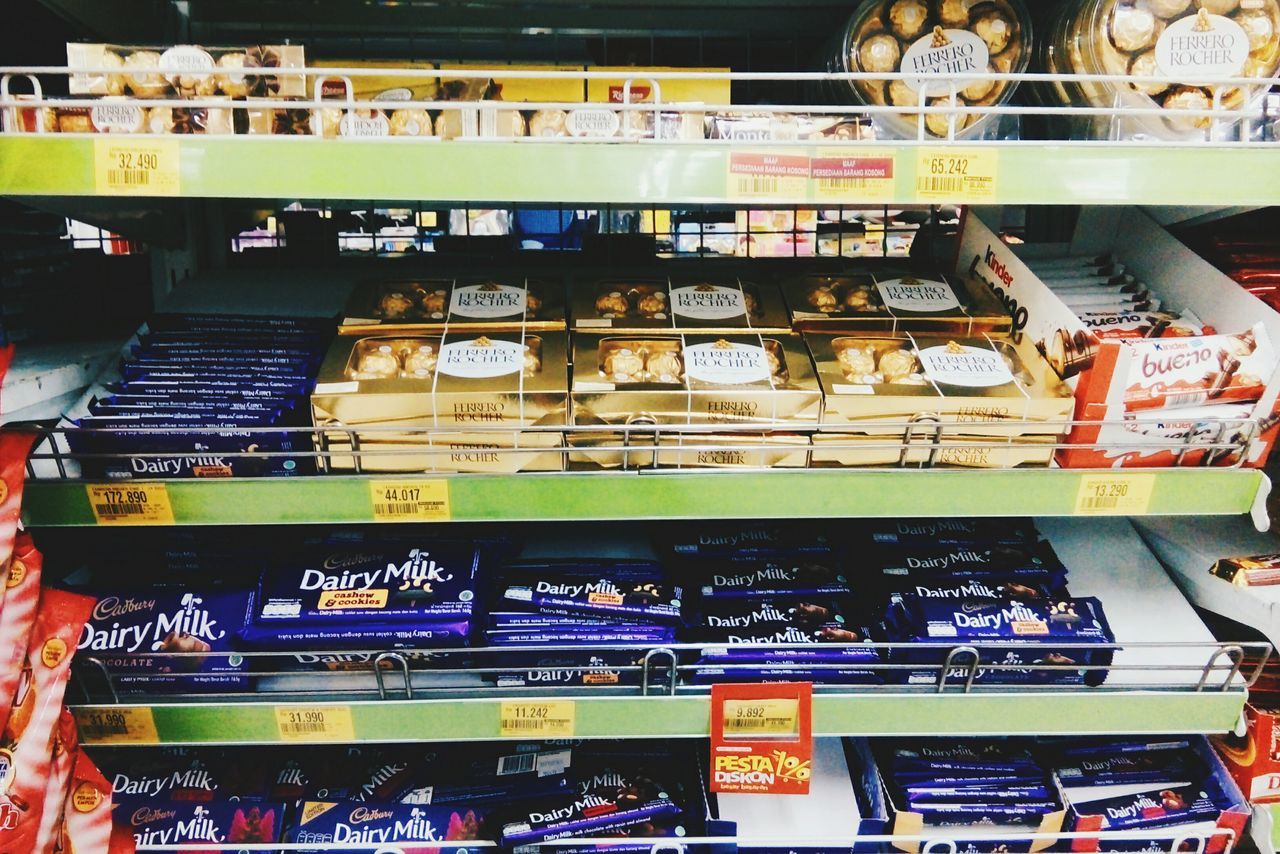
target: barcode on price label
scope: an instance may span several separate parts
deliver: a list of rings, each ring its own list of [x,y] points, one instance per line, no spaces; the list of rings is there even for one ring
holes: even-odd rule
[[[172,196],[179,195],[181,190],[179,141],[173,140],[139,140],[99,139],[95,141],[94,158],[95,187],[98,193],[106,195],[127,195]]]
[[[895,188],[895,161],[893,152],[886,150],[864,150],[853,156],[835,149],[820,149],[810,162],[811,174],[815,195],[818,200],[860,202],[892,200]]]
[[[810,161],[808,155],[752,152],[734,152],[730,154],[727,192],[729,197],[743,199],[804,200],[807,195],[810,167]]]
[[[991,201],[996,200],[999,169],[999,152],[995,150],[946,148],[919,148],[916,164],[916,197],[920,200],[960,202]]]
[[[131,483],[119,485],[85,485],[91,510],[98,525],[171,525],[175,522],[166,483]]]
[[[500,705],[499,737],[528,737],[532,735],[551,737],[574,737],[576,717],[576,704],[571,700],[529,702],[503,701]]]
[[[288,742],[310,742],[319,741],[350,742],[355,740],[354,724],[350,707],[344,706],[279,706],[274,709],[280,740]]]
[[[373,517],[375,521],[446,521],[451,519],[448,480],[432,480],[388,481],[371,481],[369,485],[372,504]]]
[[[1083,475],[1076,497],[1075,513],[1087,515],[1133,515],[1147,513],[1155,484],[1155,475],[1146,474]]]
[[[160,743],[151,708],[142,707],[113,707],[109,708],[77,708],[74,713],[80,732],[81,743],[89,744],[149,744]]]
[[[794,736],[798,731],[798,700],[791,698],[768,698],[764,699],[725,699],[723,706],[723,729],[726,737],[743,736]]]

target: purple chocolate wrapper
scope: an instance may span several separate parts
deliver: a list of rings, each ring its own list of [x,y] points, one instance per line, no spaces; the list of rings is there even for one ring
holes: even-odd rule
[[[831,668],[816,668],[803,666],[791,667],[775,667],[761,665],[727,669],[722,667],[699,667],[692,672],[691,684],[701,685],[742,682],[811,682],[817,684],[861,685],[870,684],[880,684],[883,680],[876,672],[866,669],[841,667]]]
[[[1032,544],[994,545],[952,545],[920,544],[895,546],[887,545],[872,549],[869,556],[874,565],[878,565],[883,576],[911,576],[920,573],[933,573],[935,578],[940,575],[956,577],[976,577],[987,578],[1023,572],[1044,571],[1065,576],[1066,569],[1046,542]]]
[[[808,529],[791,525],[753,524],[703,524],[692,526],[672,537],[667,546],[673,554],[679,557],[702,558],[727,558],[740,556],[775,557],[794,555],[826,555],[831,551],[826,535],[816,527]]]
[[[284,804],[275,802],[241,801],[232,802],[158,801],[154,797],[117,795],[113,799],[112,822],[132,833],[137,845],[161,845],[170,846],[194,843],[274,843],[279,841],[284,819]]]
[[[635,800],[622,801],[616,797],[587,793],[535,802],[530,808],[520,810],[517,818],[504,824],[501,831],[501,839],[504,845],[528,844],[544,840],[582,836],[603,836],[635,825],[678,815],[681,808],[663,791],[641,791]]]
[[[926,825],[941,826],[1024,823],[1030,825],[1037,825],[1043,815],[1059,810],[1062,806],[1056,801],[1051,800],[1017,804],[916,804],[911,811],[921,816]]]
[[[334,547],[263,573],[255,618],[255,623],[297,626],[342,623],[358,626],[362,620],[383,623],[462,620],[471,617],[475,595],[475,580],[481,550],[473,545],[421,543],[362,547]]]
[[[303,381],[261,378],[255,381],[238,382],[205,377],[176,380],[141,380],[113,383],[107,387],[110,392],[121,394],[168,397],[187,396],[199,398],[239,397],[247,398],[294,397],[308,393],[313,383],[309,380]]]
[[[486,642],[492,646],[523,645],[594,645],[623,644],[642,645],[660,643],[670,643],[674,638],[674,631],[663,631],[659,628],[651,631],[616,631],[605,629],[585,629],[579,630],[538,630],[486,631],[485,636]]]
[[[824,563],[807,559],[754,558],[729,561],[704,569],[698,589],[704,599],[779,597],[848,596],[852,592],[845,574],[830,562]]]
[[[1205,773],[1204,763],[1189,749],[1185,751],[1152,751],[1148,753],[1123,753],[1115,755],[1096,754],[1092,757],[1077,757],[1069,764],[1056,764],[1054,769],[1065,786],[1167,783],[1200,779]]]
[[[953,786],[922,785],[918,786],[903,786],[908,804],[984,803],[1001,804],[1049,800],[1051,796],[1049,789],[1044,785],[999,787],[989,785],[975,786]]]
[[[508,586],[502,596],[506,603],[521,602],[542,613],[620,618],[672,625],[681,623],[681,588],[658,582],[633,582],[594,577],[553,576],[532,579],[526,584]]]
[[[1190,822],[1216,820],[1221,812],[1231,806],[1230,801],[1210,783],[1157,788],[1146,792],[1073,804],[1077,815],[1102,816],[1102,829],[1123,830],[1159,827]]]
[[[866,520],[859,523],[855,538],[859,544],[865,539],[878,544],[899,545],[951,545],[974,544],[1014,545],[1035,543],[1039,535],[1030,519],[983,519],[951,518],[927,520],[912,519],[902,520]]]
[[[445,648],[466,646],[470,631],[470,621],[451,622],[379,624],[366,621],[349,625],[334,623],[317,626],[271,625],[251,624],[240,632],[241,641],[246,649],[271,651],[352,650],[386,650],[400,648]]]
[[[488,613],[488,625],[494,630],[526,628],[565,628],[582,626],[615,627],[622,625],[634,626],[643,625],[638,623],[622,623],[612,620],[586,617],[579,615],[569,616],[545,614],[533,612],[492,612]]]

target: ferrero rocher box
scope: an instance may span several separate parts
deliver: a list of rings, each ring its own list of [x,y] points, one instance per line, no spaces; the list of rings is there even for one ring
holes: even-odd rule
[[[616,330],[758,331],[763,330],[791,331],[782,294],[775,285],[727,276],[708,278],[653,276],[603,278],[576,282],[572,299],[572,323],[575,330]]]
[[[564,288],[562,280],[550,278],[535,279],[513,276],[486,278],[398,278],[373,280],[357,284],[348,300],[339,332],[344,335],[390,332],[413,332],[425,329],[492,328],[563,329],[565,321]]]
[[[970,336],[978,334],[1007,334],[1011,329],[1011,316],[994,293],[979,282],[965,282],[938,274],[868,273],[841,275],[807,275],[787,280],[783,285],[793,327],[798,331],[881,332],[891,333],[916,332]]]
[[[679,432],[677,427],[654,433],[601,430],[570,434],[569,460],[571,467],[633,470],[647,468],[718,468],[741,469],[777,468],[803,468],[809,465],[810,438],[807,434],[762,432]]]
[[[885,467],[932,467],[936,466],[982,468],[1045,467],[1052,461],[1057,435],[1024,435],[1015,437],[973,436],[949,434],[937,438],[926,428],[906,441],[901,437],[862,433],[817,433],[813,436],[812,465],[816,467],[872,466]]]
[[[247,47],[205,47],[193,45],[180,45],[165,47],[67,43],[67,64],[70,69],[69,95],[129,96],[146,99],[183,98],[201,98],[220,95],[232,98],[261,97],[290,99],[308,97],[304,74],[244,74],[244,69],[300,69],[306,66],[304,47],[300,45],[259,45]],[[105,74],[101,69],[114,69]]]
[[[313,423],[324,430],[323,442],[332,455],[329,467],[341,470],[355,468],[352,445],[357,443],[360,468],[366,471],[463,471],[506,472],[561,469],[561,436],[558,432],[480,431],[477,427],[557,426],[566,423],[568,372],[565,332],[557,330],[488,330],[452,329],[411,335],[383,334],[337,338],[322,363],[312,401]]]
[[[788,333],[578,333],[574,335],[574,374],[571,394],[575,424],[759,424],[773,428],[803,429],[816,427],[821,417],[823,399],[808,355],[799,336]]]
[[[617,78],[593,78],[587,81],[587,100],[591,102],[622,103],[626,93],[626,82],[631,80],[630,102],[652,102],[660,96],[663,103],[681,103],[692,102],[720,105],[731,104],[731,82],[727,79],[664,79],[654,76],[666,72],[703,72],[727,74],[731,69],[724,67],[695,68],[620,66],[596,66],[591,71],[618,72]]]
[[[906,424],[920,424],[917,435],[931,423],[962,424],[967,435],[988,437],[1057,436],[1064,432],[1073,412],[1073,394],[1026,339],[1002,339],[984,335],[972,337],[929,336],[907,333],[899,337],[808,332],[803,335],[814,357],[825,401],[822,431],[906,436]],[[953,436],[958,430],[949,426],[945,435]]]

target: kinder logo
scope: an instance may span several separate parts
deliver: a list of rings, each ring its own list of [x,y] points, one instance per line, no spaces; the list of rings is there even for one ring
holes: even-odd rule
[[[1013,286],[1014,278],[1007,265],[996,256],[992,247],[988,246],[983,256],[975,255],[969,268],[969,276],[981,280],[989,286],[1011,316],[1012,330],[1016,332],[1025,329],[1029,320],[1029,313],[1010,292]],[[980,269],[979,265],[985,266],[985,273]]]

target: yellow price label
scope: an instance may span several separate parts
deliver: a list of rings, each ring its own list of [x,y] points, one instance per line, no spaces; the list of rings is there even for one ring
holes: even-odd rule
[[[152,139],[148,140],[129,139],[121,135],[95,139],[94,158],[95,187],[98,194],[150,196],[177,196],[181,190],[180,163],[180,146],[177,140]]]
[[[996,201],[999,176],[999,154],[998,150],[937,148],[925,147],[918,150],[916,173],[916,199],[927,201],[966,202]]]
[[[85,485],[91,509],[97,524],[102,525],[173,525],[175,520],[166,483],[131,483],[117,485]]]
[[[74,709],[73,713],[79,729],[81,742],[87,744],[158,744],[160,740],[157,731],[152,710],[147,707],[109,707],[101,708],[84,707]]]
[[[280,740],[286,742],[351,742],[356,739],[351,708],[347,706],[277,706],[274,711]]]
[[[726,737],[785,736],[798,734],[798,713],[799,701],[793,698],[739,699],[728,698],[723,702],[723,732]]]
[[[815,199],[819,201],[840,202],[891,202],[895,194],[896,161],[894,151],[887,149],[859,149],[853,154],[847,149],[819,149],[810,161],[811,176]]]
[[[500,705],[500,737],[573,737],[575,733],[576,705],[573,700],[546,700],[542,701],[502,701]]]
[[[1083,515],[1139,515],[1147,512],[1155,485],[1156,476],[1152,474],[1103,474],[1083,476],[1077,494],[1075,505],[1075,513]]]
[[[729,157],[727,194],[730,199],[799,201],[806,199],[810,177],[810,157],[806,154],[768,153],[755,152],[732,152]]]
[[[369,483],[374,521],[448,521],[451,517],[449,490],[449,481],[441,479],[430,480],[421,479],[389,481],[376,480]]]

